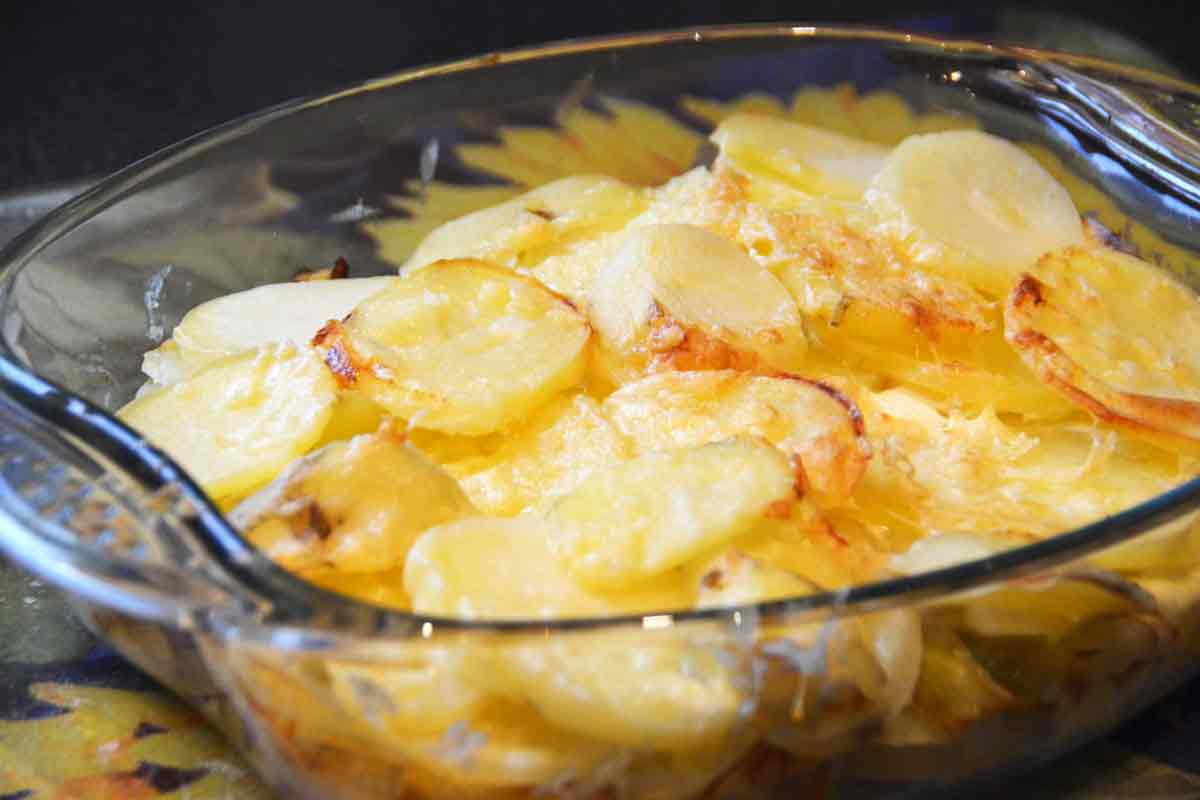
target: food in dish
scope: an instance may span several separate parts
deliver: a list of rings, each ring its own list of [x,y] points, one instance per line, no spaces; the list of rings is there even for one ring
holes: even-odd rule
[[[392,278],[333,278],[257,288],[196,307],[145,364],[152,383],[121,415],[190,469],[250,539],[287,567],[321,585],[425,615],[479,621],[644,615],[648,633],[675,612],[796,598],[970,561],[1055,535],[1124,510],[1195,476],[1200,377],[1193,342],[1200,306],[1190,288],[1090,233],[1066,188],[1021,146],[975,130],[919,133],[891,147],[784,120],[739,113],[715,128],[716,160],[649,189],[587,174],[559,180],[437,228]],[[1155,592],[1190,577],[1194,532],[1188,519],[1154,541],[1134,542],[1078,567],[910,608],[736,636],[635,638],[599,634],[504,645],[433,644],[405,675],[327,664],[330,691],[346,709],[360,706],[365,685],[384,696],[382,719],[353,730],[419,773],[475,787],[510,788],[611,771],[615,752],[636,777],[692,775],[671,791],[694,794],[760,742],[803,759],[826,757],[871,730],[897,746],[946,741],[1006,710],[1076,707],[1087,693],[1129,679],[1130,661],[1096,657],[1098,641],[1125,642],[1133,660],[1149,658],[1177,621]],[[459,724],[479,734],[473,767],[447,757],[440,734]],[[237,323],[247,302],[262,310],[253,327]]]

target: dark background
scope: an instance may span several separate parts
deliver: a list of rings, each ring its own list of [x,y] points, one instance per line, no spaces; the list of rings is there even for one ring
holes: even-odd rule
[[[414,0],[304,3],[299,0],[215,0],[201,4],[162,2],[0,2],[0,190],[59,180],[101,175],[208,126],[271,104],[419,64],[558,38],[724,22],[777,20],[907,24],[921,28],[969,33],[989,29],[988,16],[1007,9],[1050,10],[1104,26],[1140,42],[1191,74],[1200,74],[1200,49],[1197,45],[1197,0],[1154,2],[937,3],[817,0],[791,4],[776,0],[641,0],[492,0]],[[1040,34],[1062,33],[1066,23],[1042,22]]]

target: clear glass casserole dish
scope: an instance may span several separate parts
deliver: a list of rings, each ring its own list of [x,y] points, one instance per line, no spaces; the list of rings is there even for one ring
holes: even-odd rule
[[[287,797],[639,797],[892,796],[948,787],[1041,763],[1113,726],[1195,672],[1200,596],[1200,479],[1076,531],[957,565],[852,588],[750,606],[589,620],[476,623],[404,613],[344,598],[301,582],[252,549],[177,465],[108,414],[138,389],[140,360],[191,307],[214,296],[270,282],[344,256],[360,275],[391,273],[424,233],[446,218],[584,166],[646,183],[662,182],[706,156],[701,142],[715,110],[736,102],[777,108],[806,88],[851,85],[826,94],[868,116],[911,127],[946,112],[970,115],[988,131],[1046,147],[1092,190],[1076,203],[1194,286],[1200,240],[1200,152],[1193,138],[1200,87],[1094,60],[879,31],[741,26],[566,43],[408,72],[229,123],[132,166],[58,210],[6,248],[0,296],[0,544],[8,556],[69,592],[82,618],[131,660],[198,706],[238,744],[265,779]],[[885,634],[906,627],[921,631],[921,650],[903,649]]]

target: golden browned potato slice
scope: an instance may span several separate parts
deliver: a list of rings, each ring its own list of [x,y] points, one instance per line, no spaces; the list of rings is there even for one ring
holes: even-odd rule
[[[333,569],[348,573],[385,571],[401,568],[412,542],[426,529],[475,512],[454,478],[405,442],[403,435],[389,425],[374,433],[331,444],[294,463],[277,480],[233,509],[229,519],[272,558],[293,570]]]
[[[1005,312],[1006,338],[1041,380],[1104,422],[1137,431],[1148,431],[1200,442],[1200,298],[1164,271],[1134,257],[1106,248],[1071,248],[1048,255],[1018,281],[1009,298]]]
[[[557,532],[550,544],[573,578],[597,588],[623,588],[641,583],[737,536],[781,504],[785,506],[795,497],[793,472],[786,458],[772,445],[753,439],[737,438],[711,444],[649,453],[619,465],[595,472],[550,508],[547,518]]]
[[[360,302],[394,282],[395,278],[373,278],[310,281],[266,285],[216,298],[194,308],[185,315],[172,334],[172,339],[152,354],[161,351],[173,342],[173,350],[189,373],[215,360],[276,341],[286,341],[304,347],[326,322],[343,318]],[[148,352],[148,367],[153,360]]]
[[[1001,307],[964,282],[915,265],[898,250],[889,238],[877,231],[874,215],[856,204],[795,196],[756,200],[771,179],[719,171],[710,194],[729,199],[724,230],[785,285],[805,317],[810,348],[804,370],[809,373],[845,376],[870,386],[897,384],[915,386],[938,397],[943,405],[987,406],[1037,419],[1063,418],[1074,412],[1072,406],[1038,381],[1004,341]]]
[[[807,347],[800,311],[779,281],[732,242],[699,226],[679,224],[658,224],[635,228],[628,233],[619,251],[601,268],[589,291],[588,313],[607,349],[651,368],[688,369],[746,365],[761,362],[776,369],[793,369],[803,360]]]
[[[894,385],[915,387],[937,398],[941,407],[988,408],[1037,420],[1061,419],[1076,413],[1071,405],[1039,381],[1004,341],[1002,307],[962,280],[916,265],[876,229],[876,222],[859,208],[824,204],[811,209],[810,205],[768,214],[776,272],[805,314],[812,345],[809,371],[845,376],[876,389]]]
[[[858,199],[881,168],[888,153],[885,147],[827,130],[780,118],[739,112],[722,121],[710,137],[719,148],[722,161],[741,171],[780,179],[807,193],[849,199]]]
[[[407,273],[443,259],[474,258],[513,268],[533,266],[570,241],[617,229],[643,210],[645,204],[644,191],[608,177],[589,175],[578,175],[554,181],[506,202],[474,212],[445,223],[429,234],[402,267],[401,272]]]
[[[1029,269],[1042,254],[1082,242],[1083,234],[1080,217],[1068,193],[1031,155],[1004,139],[978,131],[952,131],[908,137],[892,151],[864,197],[883,220],[883,229],[900,244],[914,264],[961,280],[996,297],[1003,297],[1021,271]]]
[[[793,376],[764,377],[727,370],[653,375],[626,385],[605,399],[601,409],[642,452],[702,444],[741,435],[763,438],[794,457],[804,488],[825,504],[840,504],[848,500],[871,454],[858,407],[846,396],[829,385]]]
[[[177,460],[220,503],[237,500],[269,481],[289,462],[309,449],[320,436],[330,416],[336,397],[336,383],[314,353],[285,344],[261,348],[214,362],[188,378],[135,400],[119,411],[119,417]]]
[[[556,394],[576,384],[582,376],[590,330],[587,320],[566,302],[531,279],[477,260],[440,261],[399,280],[357,307],[344,323],[329,323],[314,340],[340,384],[360,391],[386,410],[409,421],[411,426],[458,434],[483,435],[518,422]]]

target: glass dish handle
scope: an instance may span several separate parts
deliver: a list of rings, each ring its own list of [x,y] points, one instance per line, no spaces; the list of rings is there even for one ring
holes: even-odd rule
[[[93,601],[144,618],[183,624],[200,608],[228,604],[239,592],[214,575],[188,535],[185,520],[191,513],[185,496],[171,483],[149,492],[110,467],[79,443],[58,433],[5,398],[0,399],[0,548],[13,560],[40,577]]]
[[[201,491],[169,458],[101,409],[0,358],[0,552],[36,575],[92,602],[142,617],[189,628],[211,610],[266,622],[320,622],[321,616],[337,610],[338,601],[290,577],[242,539]]]

